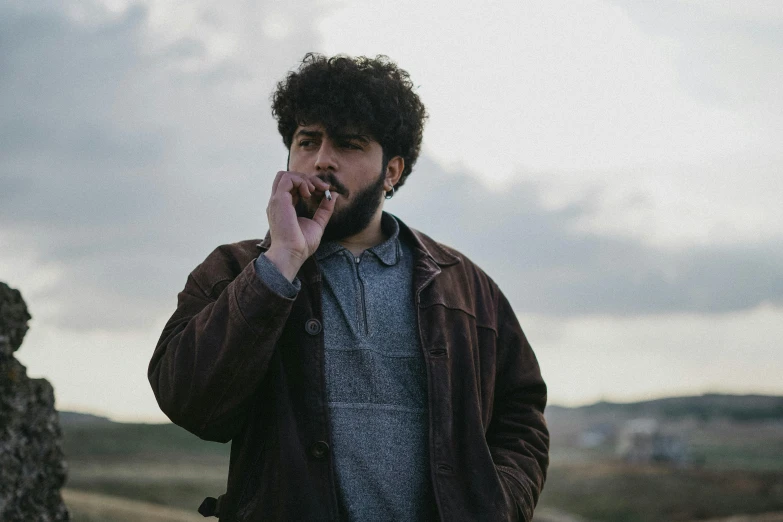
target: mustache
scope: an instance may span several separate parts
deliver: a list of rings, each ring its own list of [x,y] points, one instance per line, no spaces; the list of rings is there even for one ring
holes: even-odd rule
[[[315,176],[325,182],[330,184],[333,188],[332,192],[336,192],[344,196],[348,196],[350,192],[336,177],[332,172],[321,173]]]

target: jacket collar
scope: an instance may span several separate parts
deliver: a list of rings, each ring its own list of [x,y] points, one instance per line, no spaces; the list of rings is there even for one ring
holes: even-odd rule
[[[425,234],[415,229],[409,227],[400,219],[396,218],[400,226],[400,236],[408,240],[415,250],[419,250],[422,257],[431,261],[436,265],[440,267],[450,266],[461,262],[461,258],[445,248],[445,247]]]

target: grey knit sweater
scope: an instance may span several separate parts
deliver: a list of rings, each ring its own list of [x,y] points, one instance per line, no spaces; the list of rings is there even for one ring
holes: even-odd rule
[[[399,239],[399,225],[393,216],[384,212],[381,225],[389,239],[355,257],[337,242],[323,242],[314,255],[323,276],[323,316],[325,355],[326,389],[330,412],[332,450],[338,486],[341,521],[428,521],[434,519],[435,508],[429,473],[426,371],[420,348],[412,283],[413,257],[409,246]],[[256,272],[274,291],[291,298],[301,289],[300,281],[289,283],[264,255],[256,260]]]

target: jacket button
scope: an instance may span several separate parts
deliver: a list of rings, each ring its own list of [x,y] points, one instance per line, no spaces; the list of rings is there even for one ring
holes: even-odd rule
[[[310,450],[311,455],[315,458],[320,460],[326,457],[329,451],[329,445],[324,441],[318,441],[311,445]]]
[[[317,335],[321,332],[322,328],[321,323],[316,319],[309,319],[305,325],[305,330],[308,334],[313,335]]]

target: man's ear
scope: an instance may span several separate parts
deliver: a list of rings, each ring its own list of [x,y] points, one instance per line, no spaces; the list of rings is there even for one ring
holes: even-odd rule
[[[386,181],[384,185],[385,190],[390,191],[392,187],[396,186],[400,179],[405,166],[404,159],[400,156],[395,156],[387,162],[385,177]]]

